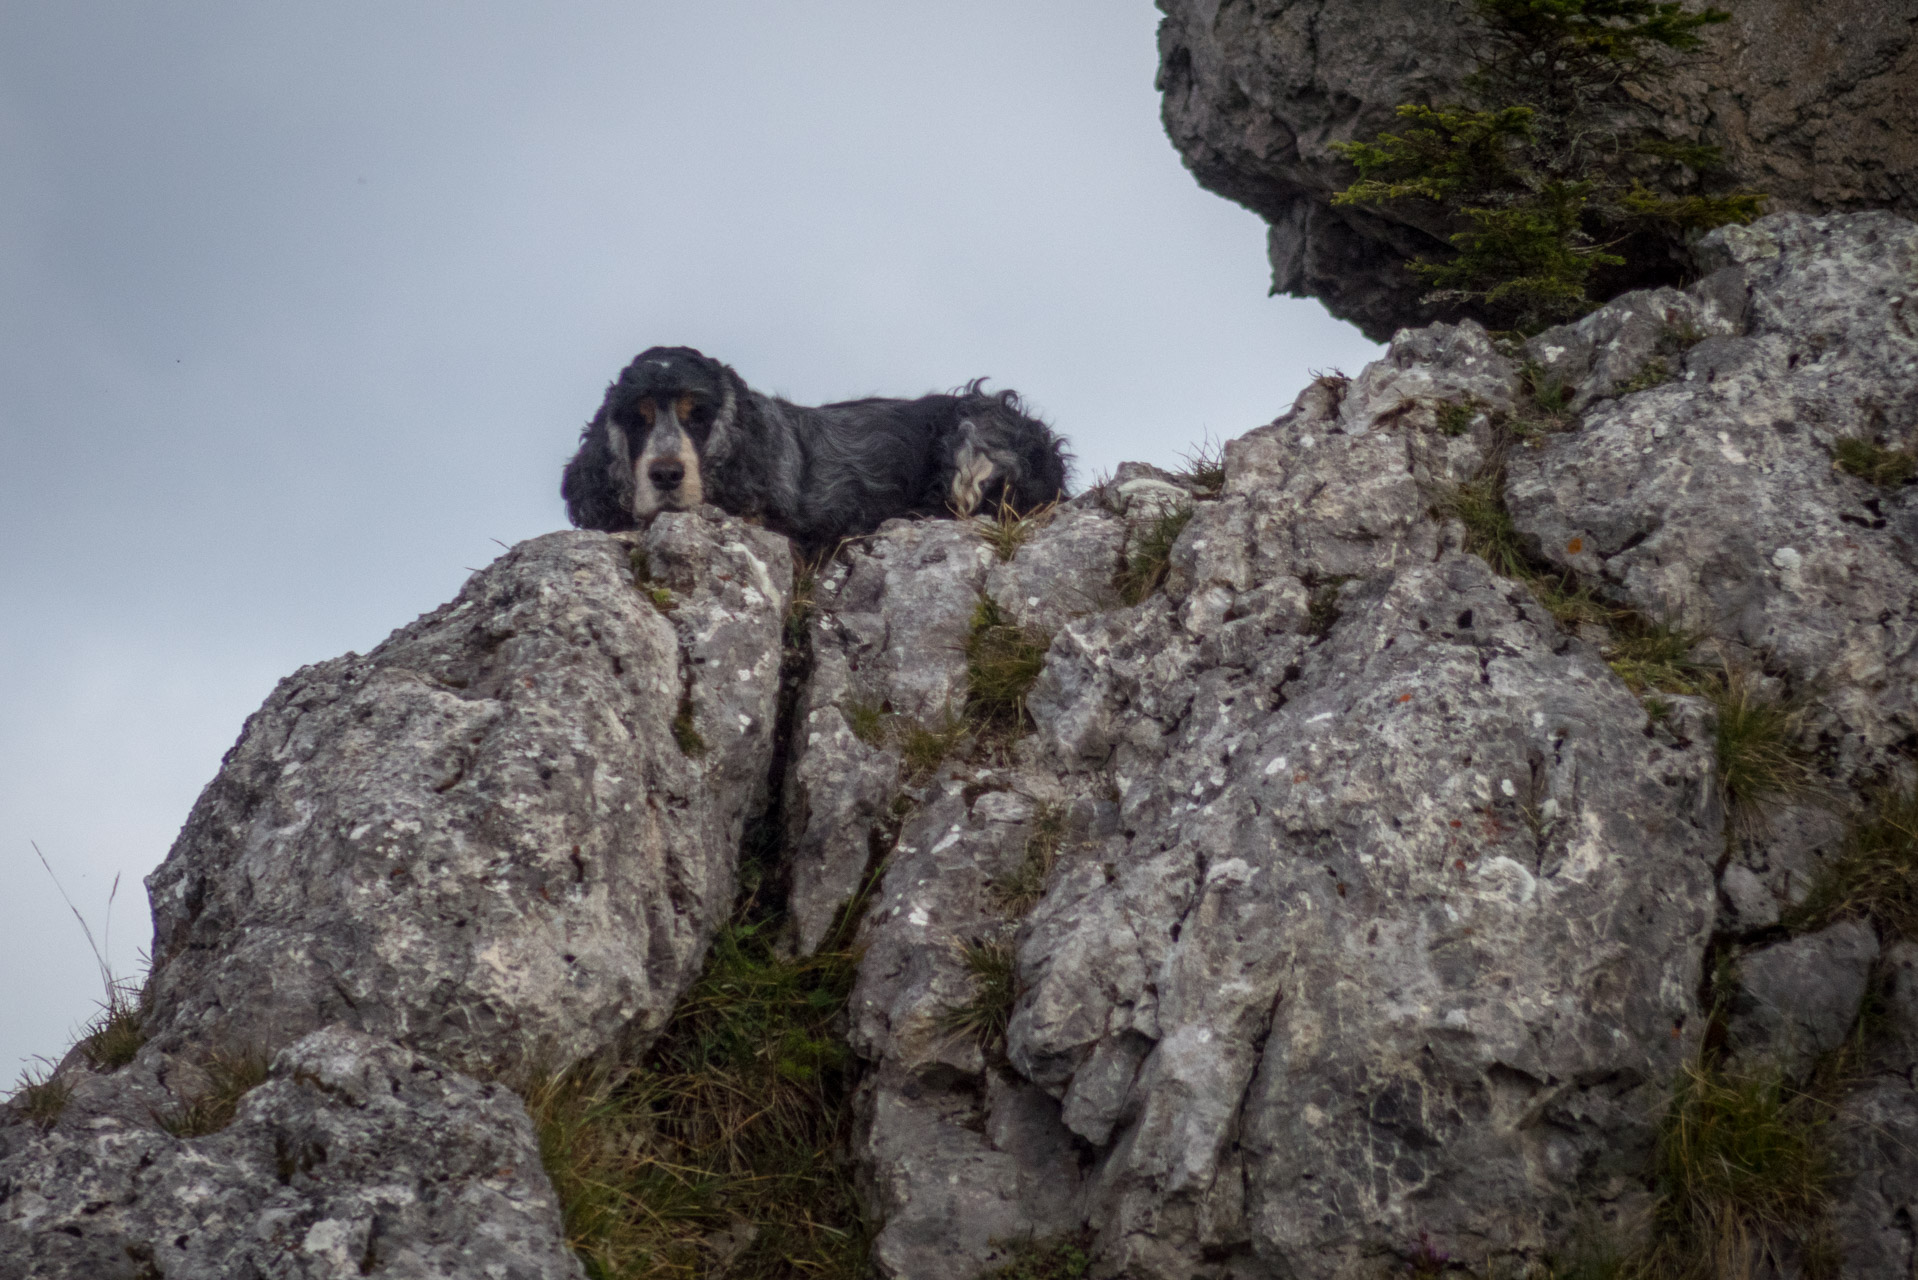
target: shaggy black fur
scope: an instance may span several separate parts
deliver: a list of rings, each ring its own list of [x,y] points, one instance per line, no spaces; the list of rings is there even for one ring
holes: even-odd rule
[[[976,381],[959,392],[909,400],[873,398],[806,408],[753,391],[731,368],[692,349],[655,347],[638,355],[610,388],[565,471],[561,491],[575,526],[612,531],[629,529],[661,510],[687,509],[704,501],[790,536],[811,550],[831,546],[844,537],[870,532],[889,517],[972,513],[1005,505],[1023,514],[1062,495],[1068,473],[1064,441],[1024,412],[1014,392],[984,393]]]

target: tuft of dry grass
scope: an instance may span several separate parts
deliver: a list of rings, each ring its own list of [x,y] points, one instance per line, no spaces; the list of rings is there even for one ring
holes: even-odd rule
[[[1136,605],[1148,598],[1163,582],[1169,569],[1171,550],[1193,515],[1194,509],[1188,506],[1165,513],[1150,525],[1133,534],[1124,567],[1120,571],[1116,585],[1121,599],[1126,605]]]
[[[73,1086],[70,1082],[54,1074],[50,1067],[44,1066],[38,1068],[28,1068],[22,1072],[10,1102],[19,1107],[26,1120],[42,1127],[50,1127],[61,1115],[71,1095]]]
[[[1715,748],[1721,792],[1730,807],[1747,810],[1766,801],[1810,794],[1816,789],[1817,778],[1809,755],[1800,743],[1803,713],[1797,705],[1766,696],[1749,674],[1728,667],[1703,690],[1715,708]]]
[[[909,722],[898,728],[898,740],[909,780],[921,780],[933,771],[966,740],[973,730],[967,718],[951,715],[948,711],[937,724]]]
[[[1059,503],[1055,500],[1022,515],[1002,499],[997,512],[990,516],[974,517],[970,522],[973,530],[993,551],[998,561],[1009,562],[1026,542],[1055,516]]]
[[[1713,684],[1719,674],[1690,656],[1703,637],[1698,633],[1669,624],[1644,621],[1632,614],[1619,617],[1618,635],[1603,651],[1607,663],[1637,695],[1648,691],[1684,695],[1698,695]]]
[[[967,713],[980,725],[1018,733],[1025,722],[1025,698],[1042,669],[1051,638],[1045,631],[1012,623],[990,596],[982,595],[975,609],[965,646],[968,686]]]
[[[148,1037],[143,1027],[146,1010],[145,995],[132,992],[126,984],[117,981],[108,987],[107,1000],[78,1045],[85,1058],[97,1069],[110,1071],[131,1063]]]
[[[1041,899],[1064,842],[1067,815],[1065,809],[1052,805],[1040,805],[1035,813],[1018,862],[1011,871],[996,879],[991,886],[992,897],[998,906],[1010,916],[1018,918],[1028,914]]]
[[[174,1111],[157,1117],[162,1127],[177,1137],[199,1137],[222,1130],[231,1122],[244,1095],[267,1080],[270,1062],[265,1051],[255,1049],[237,1053],[216,1055],[206,1066],[209,1083],[207,1089]]]
[[[1811,886],[1804,902],[1788,913],[1785,923],[1794,932],[1809,932],[1841,919],[1868,918],[1886,935],[1918,941],[1918,789],[1880,791],[1866,814],[1852,823],[1841,855],[1823,867]]]
[[[955,1038],[970,1039],[990,1053],[1002,1047],[1017,993],[1016,950],[1010,942],[978,940],[963,945],[961,958],[972,983],[973,993],[965,1000],[942,1010],[934,1023],[938,1030]]]
[[[597,1280],[660,1280],[725,1275],[731,1280],[864,1280],[870,1239],[843,1150],[851,1125],[851,1060],[837,1029],[855,974],[856,956],[835,938],[832,949],[804,959],[781,956],[765,922],[729,926],[716,940],[706,969],[641,1065],[616,1073],[585,1071],[535,1080],[525,1091],[548,1172],[564,1207],[568,1240]]]
[[[1834,467],[1881,487],[1896,487],[1918,475],[1918,452],[1887,448],[1872,441],[1858,438],[1841,438],[1833,443]]]
[[[1753,1275],[1788,1246],[1798,1250],[1815,1243],[1829,1200],[1830,1171],[1820,1132],[1831,1117],[1829,1104],[1813,1094],[1795,1089],[1776,1070],[1731,1076],[1703,1064],[1690,1064],[1684,1072],[1659,1135],[1656,1172],[1659,1193],[1658,1238],[1645,1254],[1627,1264],[1623,1274],[1636,1277],[1732,1277]]]
[[[1223,490],[1226,477],[1223,443],[1213,441],[1209,436],[1180,457],[1185,465],[1174,474],[1198,489],[1214,495]]]

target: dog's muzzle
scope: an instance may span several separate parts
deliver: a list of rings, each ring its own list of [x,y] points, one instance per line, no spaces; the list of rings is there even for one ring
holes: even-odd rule
[[[703,485],[697,448],[691,439],[681,428],[670,406],[661,405],[640,457],[635,460],[635,516],[645,517],[661,510],[687,510],[703,502]]]

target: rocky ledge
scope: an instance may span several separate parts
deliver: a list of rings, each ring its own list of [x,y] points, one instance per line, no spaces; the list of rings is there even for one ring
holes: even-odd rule
[[[895,522],[821,565],[799,611],[784,541],[714,512],[664,516],[642,535],[556,534],[520,546],[383,646],[290,676],[253,719],[150,884],[158,924],[143,1046],[118,1067],[81,1047],[58,1072],[64,1108],[21,1095],[0,1130],[0,1275],[577,1275],[511,1079],[522,1068],[632,1058],[665,1021],[730,903],[746,824],[779,848],[791,954],[819,947],[850,902],[862,904],[859,968],[843,1031],[859,1064],[855,1160],[883,1275],[968,1280],[1047,1240],[1073,1241],[1098,1276],[1358,1279],[1411,1265],[1537,1268],[1594,1228],[1631,1248],[1653,1230],[1660,1121],[1705,1061],[1820,1091],[1828,1187],[1814,1228],[1757,1242],[1779,1275],[1841,1250],[1847,1277],[1909,1276],[1918,1196],[1918,950],[1895,923],[1829,897],[1847,828],[1873,787],[1911,787],[1918,718],[1918,485],[1856,457],[1903,458],[1918,424],[1918,226],[1880,215],[1772,217],[1707,241],[1713,273],[1691,289],[1635,294],[1514,348],[1469,323],[1406,330],[1356,379],[1320,378],[1283,417],[1226,445],[1221,465],[1175,475],[1137,464],[1023,523]],[[1756,778],[1727,751],[1728,723],[1773,708],[1781,765]],[[242,1054],[260,1066],[223,1125],[180,1121]]]

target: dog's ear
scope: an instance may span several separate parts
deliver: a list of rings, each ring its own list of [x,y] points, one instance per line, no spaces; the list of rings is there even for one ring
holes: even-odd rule
[[[565,469],[561,489],[571,523],[580,528],[607,531],[634,529],[634,477],[627,436],[604,405],[583,433],[580,448]]]
[[[741,405],[752,392],[733,369],[717,361],[706,358],[716,374],[721,387],[720,404],[701,450],[703,461],[709,467],[715,467],[727,461],[743,444]]]

